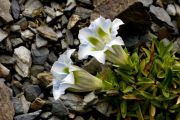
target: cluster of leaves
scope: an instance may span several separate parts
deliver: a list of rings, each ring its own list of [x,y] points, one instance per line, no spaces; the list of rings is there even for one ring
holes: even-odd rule
[[[119,111],[117,115],[117,120],[119,120],[122,118],[126,118],[142,120],[172,120],[172,119],[176,120],[180,120],[180,64],[179,59],[175,56],[175,52],[173,52],[173,46],[172,42],[167,45],[164,44],[163,41],[159,41],[155,39],[149,47],[150,48],[141,48],[137,50],[129,57],[128,64],[113,69],[107,68],[97,75],[102,79],[105,80],[114,86],[118,92],[115,96],[111,96],[109,100],[114,100],[117,102],[114,102],[118,108]]]

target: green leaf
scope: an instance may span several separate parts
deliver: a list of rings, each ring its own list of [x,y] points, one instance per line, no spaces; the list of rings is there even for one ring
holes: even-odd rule
[[[129,86],[125,88],[122,92],[124,93],[128,93],[133,91],[133,87]]]
[[[146,77],[138,77],[138,83],[137,81],[136,85],[149,84],[153,84],[154,82],[155,81],[151,79]]]
[[[126,101],[122,101],[120,105],[121,112],[122,118],[126,118],[127,112],[127,102]]]
[[[120,70],[116,70],[117,74],[121,76],[122,80],[132,83],[135,83],[134,78],[132,75],[129,75],[125,72]]]
[[[138,120],[144,120],[144,118],[139,104],[138,106],[138,110],[136,112]]]

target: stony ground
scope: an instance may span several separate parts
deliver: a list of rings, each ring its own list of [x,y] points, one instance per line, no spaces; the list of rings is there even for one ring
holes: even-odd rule
[[[62,120],[66,119],[85,120],[111,120],[116,118],[114,118],[116,111],[111,104],[102,100],[101,97],[92,92],[81,95],[72,93],[68,93],[62,96],[60,100],[54,101],[52,94],[52,79],[48,72],[50,71],[52,65],[57,59],[60,54],[69,48],[78,48],[79,42],[78,37],[78,32],[81,28],[89,25],[90,21],[95,19],[100,15],[113,20],[116,17],[120,18],[124,21],[125,25],[121,26],[119,33],[123,38],[128,49],[131,50],[142,45],[152,40],[148,33],[150,32],[156,35],[166,43],[173,40],[174,42],[174,48],[179,56],[180,52],[180,0],[78,0],[74,1],[58,0],[0,0],[0,120]],[[95,73],[100,64],[92,58],[90,61],[77,61],[77,56],[75,53],[73,57],[77,65],[79,65],[91,73]]]

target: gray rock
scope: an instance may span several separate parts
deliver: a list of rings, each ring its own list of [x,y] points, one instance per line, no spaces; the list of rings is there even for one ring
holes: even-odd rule
[[[40,65],[44,64],[48,57],[49,51],[48,49],[44,47],[40,48],[36,48],[35,44],[32,44],[31,49],[31,51],[34,65],[35,64],[40,64]]]
[[[76,0],[79,2],[84,3],[82,4],[92,5],[92,4],[91,0]]]
[[[11,96],[10,92],[10,88],[9,88],[5,85],[3,80],[1,78],[0,83],[0,107],[1,105],[0,110],[0,120],[13,120],[13,117],[15,113],[13,106],[13,104],[11,100],[10,99],[10,94]]]
[[[8,35],[6,32],[1,29],[0,30],[0,42],[4,40]]]
[[[23,113],[28,113],[30,106],[31,102],[27,101],[24,95],[21,95],[20,98],[20,100],[22,104],[23,109]]]
[[[44,6],[44,12],[53,19],[56,17],[56,13],[53,8],[46,6]]]
[[[104,115],[108,117],[113,113],[112,107],[109,103],[105,102],[101,102],[99,103],[95,106],[94,107],[95,109]]]
[[[83,97],[85,98],[83,100],[85,105],[91,105],[97,103],[98,99],[98,97],[93,93],[95,92],[92,92],[90,93]]]
[[[22,114],[24,112],[23,107],[21,102],[17,97],[13,97],[12,100],[14,108],[16,114]]]
[[[0,7],[0,18],[4,20],[4,21],[8,23],[12,21],[13,21],[13,19],[10,13],[10,5],[11,5],[9,1],[10,0],[0,0],[0,4],[1,2]]]
[[[50,116],[53,114],[50,112],[43,112],[40,117],[43,119],[47,119],[51,117]]]
[[[180,54],[180,37],[178,38],[177,39],[174,43],[173,45],[174,49],[176,52],[176,53]]]
[[[150,12],[156,16],[156,18],[163,22],[164,22],[173,27],[173,25],[171,21],[171,19],[167,12],[162,8],[153,6],[152,4],[150,7]]]
[[[66,7],[64,10],[67,11],[71,11],[76,5],[76,4],[75,0],[67,0]]]
[[[13,47],[16,47],[24,42],[23,41],[21,38],[13,38],[15,39],[10,39],[11,42]]]
[[[15,25],[19,25],[22,31],[23,30],[24,30],[28,28],[28,24],[29,24],[26,18],[24,17],[21,19],[16,23],[15,24]]]
[[[179,17],[180,15],[180,6],[177,4],[173,4],[175,5],[176,13]]]
[[[61,25],[64,26],[68,23],[68,20],[66,16],[64,14],[61,18]]]
[[[42,110],[40,110],[30,113],[19,115],[15,116],[14,119],[17,120],[35,120],[35,118],[37,118],[40,114]]]
[[[26,86],[24,90],[25,92],[25,96],[27,100],[32,102],[34,100],[41,94],[41,90],[39,86],[37,85],[30,85]]]
[[[97,72],[99,70],[100,70],[101,65],[99,63],[95,58],[92,58],[89,62],[85,63],[82,68],[89,72],[89,73],[93,74]]]
[[[18,73],[20,75],[23,77],[27,77],[28,76],[30,71],[29,69],[31,66],[32,62],[31,53],[28,49],[23,46],[21,46],[15,49],[14,50],[14,55],[17,61],[15,65],[15,69]]]
[[[68,47],[68,45],[64,39],[62,40],[61,41],[61,48],[63,49],[67,49]]]
[[[166,10],[169,15],[174,16],[176,15],[176,9],[174,5],[172,4],[170,4],[168,5]]]
[[[37,47],[38,48],[46,46],[48,44],[47,40],[43,38],[37,34],[36,35],[36,39],[35,43]]]
[[[60,98],[63,102],[64,104],[68,109],[69,110],[79,112],[84,112],[85,111],[84,106],[85,108],[82,97],[81,96],[69,93],[66,94],[61,96]]]
[[[52,117],[47,120],[61,120],[61,119],[55,116],[52,116]]]
[[[49,40],[56,41],[58,40],[58,37],[55,31],[51,28],[47,26],[41,26],[37,28],[37,30],[41,36],[42,36],[49,39]]]
[[[80,16],[81,19],[86,19],[90,17],[92,12],[92,10],[81,7],[77,7],[75,11],[75,14]]]
[[[9,75],[10,71],[10,70],[0,63],[0,77],[7,77]]]
[[[70,29],[74,27],[76,23],[80,20],[80,16],[78,15],[73,14],[69,19],[68,26],[67,24],[67,29]]]
[[[16,59],[10,56],[6,55],[0,55],[0,63],[5,64],[15,64],[16,60]]]
[[[151,26],[151,30],[154,32],[158,32],[160,28],[160,26],[155,23],[152,23]]]
[[[34,35],[30,30],[26,30],[21,32],[21,36],[23,40],[26,40],[31,39],[29,40],[33,39]]]
[[[178,0],[177,1],[180,5],[180,0]]]
[[[80,41],[77,39],[74,40],[74,45],[77,46],[80,44]]]
[[[52,105],[52,111],[51,109],[52,114],[58,116],[58,117],[62,117],[68,115],[69,111],[68,110],[64,105],[62,101],[59,99],[58,100],[50,99],[50,101]]]
[[[74,43],[74,39],[73,35],[70,30],[66,30],[66,40],[68,45],[72,46]]]
[[[11,31],[14,32],[20,32],[21,28],[20,25],[12,25],[11,27]]]
[[[20,8],[19,4],[17,0],[12,0],[11,4],[11,8],[12,14],[15,19],[18,19],[20,14]]]
[[[143,4],[143,6],[148,7],[153,3],[153,0],[137,0]]]
[[[50,63],[55,63],[53,62],[57,61],[58,58],[57,57],[52,50],[48,56],[48,59]]]
[[[63,36],[62,32],[60,31],[55,32],[57,33],[58,38],[62,38]]]
[[[43,6],[39,0],[28,0],[25,4],[24,8],[25,6],[25,10],[23,11],[23,15],[28,17],[32,17],[32,15],[33,11],[42,7],[43,7]]]
[[[44,67],[40,65],[33,65],[31,68],[31,75],[35,77],[37,77],[38,74],[44,71]]]

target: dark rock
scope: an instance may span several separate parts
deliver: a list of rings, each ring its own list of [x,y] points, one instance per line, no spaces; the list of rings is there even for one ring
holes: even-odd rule
[[[13,47],[16,47],[24,42],[23,41],[21,38],[13,38],[15,39],[10,39],[11,42]]]
[[[7,77],[9,75],[10,71],[10,70],[0,63],[0,77]]]
[[[4,20],[4,21],[8,23],[12,21],[13,21],[13,19],[10,13],[10,4],[9,0],[0,0],[0,4],[1,2],[0,7],[0,18]]]
[[[33,65],[31,68],[31,75],[35,77],[37,77],[38,74],[44,71],[44,67],[40,65]]]
[[[31,51],[34,65],[35,64],[40,64],[40,65],[44,64],[48,57],[49,51],[48,49],[44,47],[40,48],[36,48],[35,44],[32,44],[31,49]]]
[[[75,11],[75,14],[79,16],[80,16],[81,19],[85,19],[89,18],[92,12],[92,10],[81,7],[77,7]]]
[[[18,19],[20,14],[20,8],[19,4],[17,0],[12,0],[11,4],[11,8],[12,14],[15,19]]]
[[[143,6],[148,7],[153,3],[153,0],[137,0],[143,4]]]
[[[40,110],[30,113],[19,115],[14,117],[15,120],[35,120],[35,118],[37,118],[40,114],[42,110]]]
[[[73,120],[84,120],[84,118],[80,116],[78,116]]]
[[[47,120],[61,120],[61,119],[55,116],[52,116],[52,117]]]
[[[24,95],[21,95],[19,98],[22,104],[23,109],[23,113],[28,113],[30,106],[31,103],[28,101],[26,99]]]
[[[13,120],[13,117],[15,113],[13,106],[13,104],[10,99],[10,93],[9,89],[4,83],[1,79],[0,81],[0,120]]]
[[[44,12],[53,19],[56,17],[56,13],[53,8],[46,6],[44,6]]]
[[[15,24],[20,26],[21,29],[24,30],[28,28],[28,22],[26,18],[24,17],[21,19],[16,23]]]
[[[74,43],[74,39],[73,35],[70,30],[66,30],[66,40],[68,44],[68,45],[72,46]]]
[[[24,88],[25,94],[25,96],[28,101],[32,101],[36,99],[41,93],[41,90],[39,86],[37,85],[29,85]]]
[[[86,63],[81,67],[90,73],[93,74],[100,70],[101,65],[99,63],[95,58],[93,58],[88,62]]]
[[[53,32],[55,31],[51,28],[47,26],[41,26],[37,28],[37,30],[41,36],[49,39],[49,40],[56,41],[58,40],[58,36],[57,36],[56,32]]]
[[[51,73],[47,72],[42,72],[44,73],[39,73],[37,76],[38,80],[40,81],[40,85],[45,88],[50,87],[51,84],[52,86],[52,77]]]
[[[76,1],[80,2],[84,4],[91,5],[92,4],[91,0],[78,0]]]
[[[64,26],[68,23],[68,20],[66,16],[64,14],[61,18],[61,25]]]
[[[50,101],[50,102],[52,105],[52,111],[51,109],[52,114],[58,116],[58,117],[62,117],[67,116],[69,112],[67,108],[65,107],[63,103],[60,99],[56,100],[55,100],[51,98]]]
[[[7,55],[0,55],[0,63],[5,64],[15,64],[16,60],[15,58]]]
[[[8,35],[6,32],[1,29],[0,30],[0,42],[4,40]]]
[[[24,112],[23,107],[21,102],[17,97],[13,97],[12,100],[14,107],[15,113],[18,114],[22,114]]]
[[[48,56],[48,61],[51,63],[55,63],[53,62],[57,61],[58,58],[57,57],[52,50]]]
[[[41,108],[45,105],[46,101],[41,99],[42,98],[36,98],[31,104],[30,108],[33,110],[38,110],[43,109]]]

